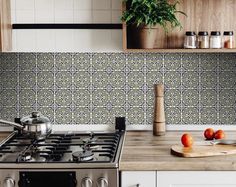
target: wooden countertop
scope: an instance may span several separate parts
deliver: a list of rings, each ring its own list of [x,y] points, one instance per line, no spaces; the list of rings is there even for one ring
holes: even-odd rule
[[[119,166],[120,170],[127,171],[149,170],[170,171],[186,170],[193,171],[209,171],[236,170],[236,155],[219,156],[200,158],[187,158],[177,157],[170,154],[170,150],[171,146],[175,144],[179,144],[181,136],[184,132],[182,131],[171,131],[167,132],[165,136],[153,136],[151,131],[130,131],[126,133],[124,145]],[[192,134],[194,141],[203,141],[203,131],[196,131],[192,132],[187,132]],[[226,131],[227,138],[236,140],[236,131]]]
[[[3,140],[13,132],[0,132],[0,144],[2,141]]]

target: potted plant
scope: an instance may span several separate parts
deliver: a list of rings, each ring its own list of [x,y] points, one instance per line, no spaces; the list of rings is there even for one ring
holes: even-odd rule
[[[162,26],[166,33],[171,29],[178,27],[182,28],[181,24],[176,17],[176,13],[180,13],[185,15],[185,13],[177,10],[176,7],[179,2],[177,1],[170,3],[166,0],[125,0],[126,6],[127,9],[123,11],[122,17],[122,21],[131,26],[132,30],[133,30],[132,34],[136,41],[137,48],[154,48],[154,44],[157,33],[158,26]]]

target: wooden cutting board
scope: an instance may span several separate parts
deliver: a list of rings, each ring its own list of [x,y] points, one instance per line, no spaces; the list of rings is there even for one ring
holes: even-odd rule
[[[236,154],[236,146],[234,145],[197,145],[190,147],[184,147],[181,145],[173,145],[171,148],[171,154],[181,157],[205,157],[214,156],[225,155],[229,155]]]

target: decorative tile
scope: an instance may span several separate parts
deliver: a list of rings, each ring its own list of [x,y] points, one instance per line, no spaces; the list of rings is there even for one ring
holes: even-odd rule
[[[128,95],[127,100],[128,104],[132,107],[140,107],[144,106],[145,101],[144,98],[144,94],[142,90],[136,89],[132,89],[126,94]]]
[[[183,106],[186,107],[197,107],[199,104],[199,91],[196,89],[186,89],[188,90],[183,90],[182,93]]]
[[[49,118],[50,122],[53,123],[54,123],[54,109],[51,107],[38,107],[37,110],[38,111],[43,115],[48,118]]]
[[[18,116],[17,115],[17,108],[15,107],[4,107],[3,109],[2,107],[1,113],[1,117],[2,119],[14,122],[14,120],[16,117],[20,117]]]
[[[109,74],[109,76],[108,81],[107,79],[108,84],[112,86],[115,89],[123,89],[125,87],[126,81],[125,73],[121,71],[116,71]]]
[[[128,81],[128,84],[129,88],[134,89],[139,89],[143,87],[144,81],[144,74],[142,72],[136,71],[138,72],[130,72],[127,77]]]
[[[236,70],[235,72],[231,71],[222,71],[221,73],[220,71],[219,80],[219,84],[220,88],[224,89],[225,88],[235,89],[236,87]]]
[[[185,107],[187,108],[183,108],[182,111],[182,118],[183,124],[198,124],[199,122],[199,113],[198,108],[194,107]]]
[[[146,119],[146,124],[148,125],[152,125],[154,120],[154,116],[153,118],[154,114],[154,105],[150,106],[148,106],[146,110],[146,116],[147,114]]]
[[[146,57],[146,62],[147,70],[150,71],[155,71],[159,72],[163,71],[163,65],[164,59],[164,55],[162,54],[148,53]]]
[[[112,108],[109,112],[111,113],[109,113],[108,122],[109,125],[114,125],[115,123],[115,118],[118,117],[122,117],[126,116],[126,112],[125,108],[121,107],[116,107]]]
[[[221,107],[220,110],[220,114],[219,118],[220,120],[220,124],[224,125],[229,124],[235,124],[236,122],[236,108],[234,107],[235,108],[231,107]]]
[[[0,80],[0,84],[2,88],[3,89],[16,89],[17,85],[18,85],[17,78],[17,72],[11,71],[2,71],[4,72],[0,72],[1,73],[0,78],[1,82]]]
[[[220,90],[219,95],[219,103],[221,107],[235,107],[236,105],[236,89],[233,90],[229,89],[222,89],[224,90]]]
[[[110,113],[108,109],[104,107],[94,107],[93,111],[92,112],[92,116],[93,116],[92,120],[92,124],[106,124],[108,123],[109,113]]]
[[[56,109],[55,114],[55,123],[58,124],[72,124],[72,109],[68,107],[60,107]]]
[[[91,55],[88,53],[75,53],[73,56],[74,65],[74,69],[77,71],[89,71],[90,67],[91,67],[90,62]]]
[[[31,115],[32,112],[36,111],[36,108],[34,107],[21,107],[19,111],[19,116],[22,117],[26,116]]]
[[[54,85],[54,73],[50,71],[41,71],[37,73],[37,84],[38,88],[43,89],[53,89]]]
[[[36,87],[36,73],[31,71],[22,71],[24,72],[20,72],[19,79],[19,84],[21,88],[27,89],[31,89]]]
[[[236,62],[235,64],[236,59],[236,55],[234,54],[221,54],[219,57],[219,67],[221,71],[232,71],[236,72]]]
[[[165,102],[165,106],[170,106],[174,107],[173,106],[177,107],[181,105],[181,90],[175,89],[166,89],[165,92],[165,96],[164,98]]]
[[[73,95],[74,93],[74,102],[75,106],[82,107],[86,107],[90,106],[90,91],[85,89],[76,89],[78,90],[74,90]]]
[[[109,76],[106,72],[102,71],[103,72],[94,72],[92,76],[92,85],[94,89],[97,88],[102,89],[106,89],[106,88],[108,84]]]
[[[217,73],[215,72],[202,72],[201,75],[201,82],[200,84],[203,89],[207,88],[210,89],[210,88],[213,89],[217,87]]]
[[[166,54],[165,56],[164,67],[165,65],[165,70],[168,71],[176,71],[180,70],[181,66],[181,55],[179,54]]]
[[[20,56],[16,53],[1,53],[0,56],[0,64],[2,71],[16,71],[18,66],[18,56]]]
[[[90,124],[90,108],[84,107],[76,107],[74,111],[74,118],[75,124]]]
[[[24,106],[25,107],[30,107],[35,106],[36,102],[36,92],[32,89],[22,89],[21,91],[20,89],[19,98],[19,102],[22,107]]]
[[[146,94],[146,104],[148,107],[153,106],[154,106],[154,98],[155,100],[154,96],[155,98],[154,93],[154,89],[149,89]]]
[[[177,124],[181,124],[181,109],[178,107],[165,107],[165,112],[166,120],[167,124],[171,124],[173,125]]]
[[[71,105],[72,103],[72,92],[69,90],[63,89],[59,89],[61,90],[57,90],[55,94],[55,101],[57,106],[60,107],[67,107]]]
[[[63,89],[68,88],[66,89],[71,88],[72,84],[72,73],[70,72],[64,71],[60,71],[62,72],[57,72],[55,79],[57,88],[61,89],[63,88],[65,88]]]
[[[94,55],[93,53],[92,60],[92,67],[94,71],[106,71],[108,67],[108,65],[110,58],[110,54],[106,53],[98,54],[100,53],[95,53]]]
[[[203,107],[215,107],[217,104],[217,90],[212,89],[208,89],[206,90],[201,90],[200,95],[201,93],[201,101],[200,105]]]
[[[54,67],[54,53],[37,53],[37,65],[38,71],[53,71]]]
[[[105,70],[108,71],[109,69],[109,68],[113,70],[114,71],[124,71],[126,66],[126,55],[122,53],[111,53],[110,56],[110,58],[107,65],[109,67]]]
[[[111,104],[109,101],[109,92],[108,92],[105,90],[94,90],[93,94],[92,95],[92,102],[93,106],[100,107],[106,107],[106,105]]]
[[[72,67],[72,54],[68,53],[56,53],[55,58],[55,65],[58,71],[70,71]]]
[[[143,125],[145,121],[144,117],[145,117],[143,108],[139,107],[132,107],[132,109],[131,107],[127,113],[127,123],[131,125],[134,124],[138,124]]]
[[[132,71],[143,71],[143,70],[145,63],[145,54],[141,53],[142,54],[129,53],[127,56],[127,68],[128,68]]]
[[[204,108],[201,108],[200,115],[201,117],[200,120],[201,118],[200,123],[202,124],[213,125],[217,124],[217,109],[213,107],[208,107]]]
[[[199,76],[198,72],[194,71],[190,71],[192,72],[183,72],[182,77],[182,84],[185,89],[197,89],[199,86]]]
[[[124,90],[117,89],[113,89],[110,93],[109,91],[109,102],[113,105],[111,106],[119,107],[123,107],[125,105],[126,99],[126,94]]]
[[[184,71],[198,71],[199,67],[199,55],[197,54],[183,54],[182,59],[182,67]]]
[[[154,84],[163,83],[163,73],[158,71],[152,71],[150,72],[151,71],[147,72],[146,76],[146,80],[148,88],[151,89],[149,88],[153,89]]]
[[[37,92],[37,102],[38,106],[43,107],[52,107],[54,103],[54,91],[50,89],[39,89]]]
[[[217,67],[217,63],[218,61],[219,55],[215,54],[202,54],[200,55],[201,67],[202,71],[216,71]]]
[[[175,88],[180,88],[181,86],[181,73],[176,71],[168,71],[170,72],[166,72],[165,75],[164,82],[165,80],[164,84],[165,82],[165,87],[170,89],[170,88],[174,89],[173,88],[177,89]]]
[[[36,53],[19,53],[19,65],[20,71],[35,71],[36,69]]]
[[[83,89],[84,88],[89,89],[90,87],[90,74],[88,72],[84,71],[77,71],[79,72],[75,72],[74,75],[74,84],[75,88],[79,89]]]
[[[13,107],[17,106],[17,91],[14,89],[3,89],[1,92],[1,96],[0,100],[1,106],[6,107]]]

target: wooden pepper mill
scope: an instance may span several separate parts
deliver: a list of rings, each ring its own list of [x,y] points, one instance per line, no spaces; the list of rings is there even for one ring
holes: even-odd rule
[[[160,136],[165,135],[166,127],[165,119],[164,104],[164,85],[162,84],[155,84],[154,86],[155,98],[154,115],[153,131],[153,135],[158,136]]]

